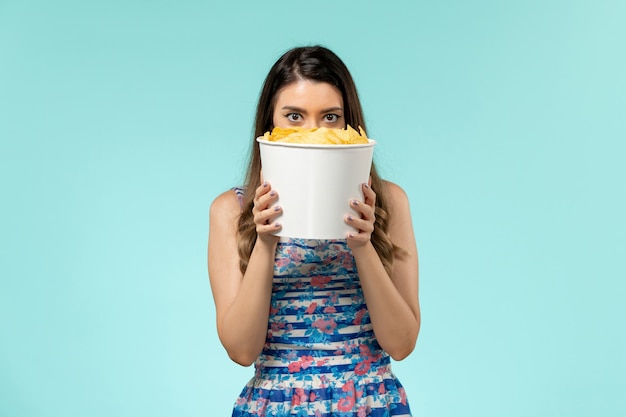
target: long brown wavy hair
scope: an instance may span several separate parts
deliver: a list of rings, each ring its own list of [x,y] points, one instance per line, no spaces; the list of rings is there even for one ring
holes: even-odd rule
[[[300,80],[309,80],[328,83],[334,86],[341,92],[344,105],[344,116],[346,124],[356,127],[360,126],[367,131],[361,105],[355,84],[345,64],[330,50],[321,46],[294,48],[285,53],[272,67],[265,80],[256,110],[255,129],[245,181],[242,210],[238,224],[238,248],[241,272],[245,273],[257,236],[252,213],[255,190],[261,185],[261,163],[259,146],[255,139],[273,128],[273,112],[277,93],[285,86]],[[371,187],[376,192],[375,223],[371,241],[388,273],[390,274],[394,255],[401,254],[402,250],[393,244],[387,232],[389,222],[384,183],[372,163],[371,170]]]

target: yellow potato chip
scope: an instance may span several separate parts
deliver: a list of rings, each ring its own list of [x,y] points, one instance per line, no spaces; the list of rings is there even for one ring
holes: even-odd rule
[[[354,144],[368,144],[368,139],[364,130],[359,126],[360,133],[348,125],[346,129],[332,129],[324,127],[311,129],[293,128],[275,128],[270,132],[265,132],[263,139],[268,141],[305,144],[337,144],[341,145]]]

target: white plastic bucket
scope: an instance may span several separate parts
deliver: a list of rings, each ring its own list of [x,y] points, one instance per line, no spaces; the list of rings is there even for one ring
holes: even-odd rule
[[[283,214],[276,220],[282,223],[282,229],[275,235],[294,238],[319,239],[345,239],[354,229],[346,224],[344,220],[347,214],[356,214],[350,207],[350,201],[354,199],[363,200],[362,184],[368,182],[369,178],[375,141],[370,139],[368,144],[337,145],[298,144],[267,141],[261,138],[257,138],[260,148],[263,177],[279,195],[278,204],[283,208]]]

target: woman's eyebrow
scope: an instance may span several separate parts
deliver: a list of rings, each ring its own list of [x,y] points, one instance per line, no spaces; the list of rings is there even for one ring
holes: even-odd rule
[[[307,114],[307,111],[305,109],[294,106],[283,106],[280,110],[284,110],[296,112],[304,114]],[[319,114],[326,114],[324,113],[334,112],[338,111],[343,112],[343,108],[341,107],[329,107],[331,108],[322,109]]]
[[[285,110],[292,111],[300,113],[307,113],[306,110],[298,107],[292,106],[284,106],[280,109],[283,110]]]
[[[343,109],[340,107],[333,107],[325,109],[324,109],[319,113],[326,113],[339,111],[343,112]]]

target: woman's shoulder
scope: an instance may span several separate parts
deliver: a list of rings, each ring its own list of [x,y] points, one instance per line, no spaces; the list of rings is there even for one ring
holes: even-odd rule
[[[408,197],[405,191],[399,185],[387,180],[383,180],[385,192],[385,194],[390,203],[395,204],[408,204]]]
[[[403,249],[400,254],[405,253],[404,250],[407,250],[412,253],[416,251],[415,246],[415,239],[412,224],[412,218],[408,195],[400,186],[389,181],[385,181],[385,196],[389,221],[388,226],[388,233],[394,243]]]
[[[234,187],[218,195],[213,201],[211,205],[210,212],[211,216],[216,216],[220,217],[228,215],[239,214],[241,210],[243,194],[242,188]]]

